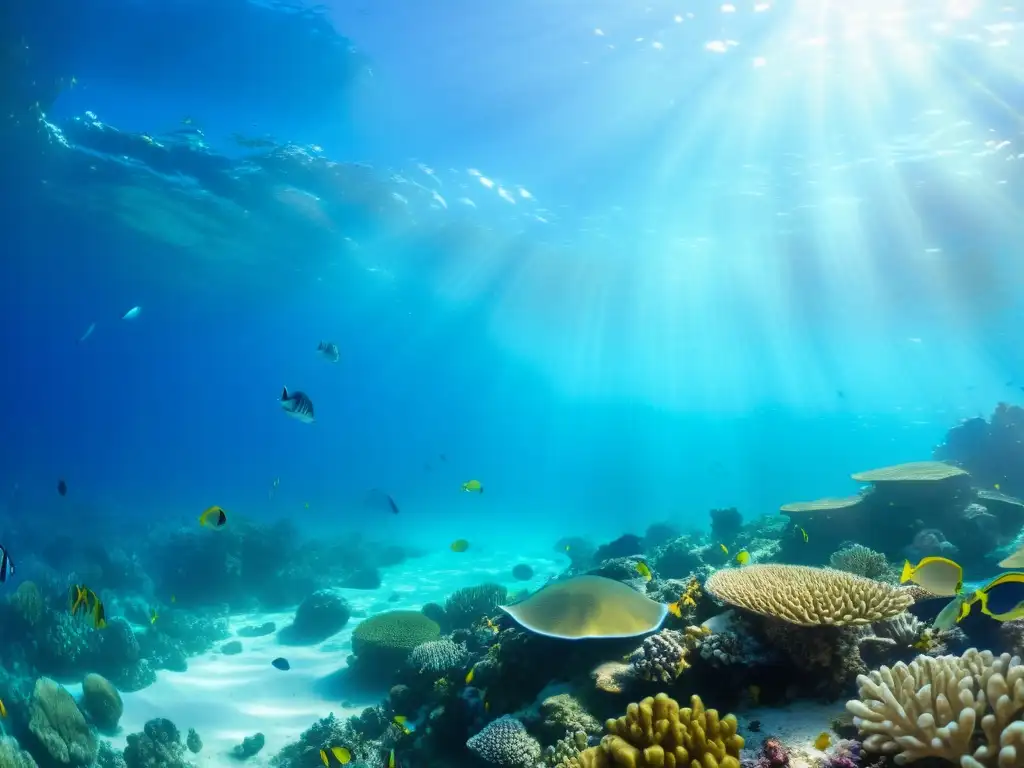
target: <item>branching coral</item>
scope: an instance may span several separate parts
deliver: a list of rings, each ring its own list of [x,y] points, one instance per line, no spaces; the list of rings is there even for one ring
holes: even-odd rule
[[[627,706],[626,716],[606,722],[608,733],[597,747],[588,748],[580,754],[579,761],[582,768],[680,768],[696,765],[711,768],[740,768],[739,755],[744,743],[743,738],[737,735],[737,720],[732,714],[720,719],[716,710],[705,710],[701,699],[695,695],[691,699],[691,707],[680,708],[676,701],[662,693]]]
[[[830,557],[830,564],[832,568],[867,578],[893,583],[897,582],[897,574],[895,570],[888,562],[885,555],[862,545],[855,543],[833,553]]]
[[[1020,719],[1024,710],[1024,668],[1019,659],[1006,654],[996,657],[990,652],[969,649],[962,656],[918,657],[909,664],[898,663],[858,677],[859,699],[848,701],[847,707],[865,738],[862,745],[869,752],[895,756],[896,763],[901,765],[928,757],[942,758],[965,768],[1014,768],[1024,763],[1024,722]]]
[[[705,590],[722,601],[764,615],[802,626],[831,625],[835,626],[867,624],[900,614],[913,602],[910,596],[890,585],[837,570],[789,565],[765,564],[718,570],[705,583]]]
[[[490,723],[467,741],[466,745],[469,750],[485,761],[500,768],[532,768],[542,755],[539,742],[528,734],[522,723],[512,716],[505,715]]]

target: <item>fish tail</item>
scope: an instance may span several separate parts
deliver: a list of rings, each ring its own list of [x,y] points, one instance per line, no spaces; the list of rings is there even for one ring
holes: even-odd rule
[[[905,583],[911,579],[913,575],[914,569],[909,560],[905,560],[900,579],[900,584]]]
[[[283,386],[281,397],[280,399],[283,401],[287,400],[289,396],[288,391],[286,386]]]

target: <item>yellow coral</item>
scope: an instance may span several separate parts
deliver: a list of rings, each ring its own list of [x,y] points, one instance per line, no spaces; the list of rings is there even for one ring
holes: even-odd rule
[[[823,626],[863,625],[899,615],[913,603],[912,595],[891,585],[834,569],[777,564],[763,564],[719,570],[706,581],[704,587],[707,592],[720,600],[756,613],[803,626]]]
[[[716,710],[705,710],[699,696],[691,697],[691,707],[680,708],[674,699],[661,692],[656,697],[630,704],[624,716],[606,723],[608,733],[599,746],[586,749],[579,755],[579,765],[583,768],[740,768],[739,754],[744,744],[743,738],[738,735],[736,719],[732,714],[720,719]]]
[[[699,598],[701,594],[701,588],[699,580],[695,576],[691,576],[690,580],[683,595],[681,596],[680,601],[682,606],[687,607],[696,608],[696,602]]]

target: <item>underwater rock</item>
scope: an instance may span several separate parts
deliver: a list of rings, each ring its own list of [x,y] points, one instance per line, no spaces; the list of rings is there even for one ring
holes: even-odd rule
[[[681,535],[681,531],[673,524],[666,522],[660,522],[649,525],[643,537],[643,551],[648,552],[677,538]]]
[[[276,625],[272,620],[259,625],[250,625],[240,628],[236,633],[239,637],[246,638],[255,638],[273,634],[277,629]]]
[[[725,508],[723,509],[713,509],[709,511],[711,522],[711,533],[715,544],[723,543],[728,544],[732,543],[739,534],[743,524],[742,514],[735,508]]]
[[[115,732],[124,710],[123,702],[119,693],[112,683],[100,675],[91,672],[83,678],[82,689],[83,693],[82,700],[84,710],[96,725],[100,731]]]
[[[244,738],[242,743],[235,746],[232,753],[236,759],[243,760],[256,755],[265,746],[265,737],[260,731],[253,735]]]
[[[521,563],[514,566],[512,570],[512,575],[515,580],[523,581],[527,581],[533,578],[534,574],[533,568],[527,564]]]
[[[663,578],[670,579],[687,579],[703,564],[697,553],[693,540],[686,535],[675,539],[658,548],[650,559],[648,564],[653,569]]]
[[[190,728],[186,738],[186,746],[191,753],[198,754],[203,749],[203,743],[200,736],[194,728]]]
[[[0,736],[0,767],[5,768],[37,768],[37,764],[29,753],[21,749],[17,740],[9,736]]]
[[[292,625],[281,630],[279,637],[282,642],[297,644],[310,644],[322,641],[335,634],[343,628],[351,616],[351,609],[347,600],[336,592],[329,589],[321,589],[311,594],[299,604]]]
[[[571,567],[576,570],[588,567],[593,564],[594,559],[595,547],[590,541],[580,537],[564,537],[557,540],[554,545],[554,550],[570,559]]]
[[[507,588],[501,584],[486,583],[481,585],[459,589],[447,598],[444,608],[448,625],[453,629],[469,628],[483,619],[498,614],[498,607],[506,601],[508,596]]]
[[[219,650],[223,655],[237,655],[243,651],[243,646],[241,642],[237,640],[232,640],[222,645]]]
[[[630,534],[626,534],[614,540],[598,547],[593,556],[593,560],[597,562],[643,554],[643,542],[640,537]]]
[[[431,602],[423,605],[421,609],[422,613],[441,627],[448,629],[447,618],[443,606]]]
[[[68,766],[85,766],[92,762],[97,755],[98,745],[94,734],[70,693],[56,682],[46,677],[37,679],[30,704],[29,730],[42,748],[55,762]]]
[[[128,735],[126,747],[123,752],[126,768],[186,768],[189,764],[184,758],[184,748],[180,739],[180,732],[173,722],[164,718],[156,718],[145,723],[143,732]]]

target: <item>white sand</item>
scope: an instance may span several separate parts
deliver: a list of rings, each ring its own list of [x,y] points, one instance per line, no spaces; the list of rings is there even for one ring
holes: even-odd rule
[[[747,740],[745,753],[749,752],[751,757],[755,756],[764,738],[771,736],[777,737],[791,752],[791,768],[813,768],[826,752],[814,748],[813,742],[824,731],[831,733],[831,721],[845,710],[845,700],[823,705],[817,702],[801,701],[781,708],[760,707],[745,709],[737,713],[741,728],[741,733]],[[752,720],[760,720],[761,728],[759,733],[750,733],[745,726]],[[832,744],[839,739],[832,733]]]
[[[353,609],[353,617],[342,631],[325,641],[313,646],[280,645],[275,635],[249,639],[240,638],[244,652],[227,657],[216,650],[190,659],[186,673],[159,671],[156,683],[140,692],[123,694],[125,709],[119,734],[109,740],[116,749],[124,749],[127,734],[142,731],[145,721],[162,716],[177,724],[184,738],[189,728],[195,728],[203,741],[203,751],[188,758],[201,767],[240,766],[231,755],[232,748],[245,737],[261,731],[267,739],[263,750],[244,764],[256,768],[270,764],[268,760],[318,720],[332,712],[342,719],[378,702],[387,691],[354,690],[338,673],[351,649],[351,632],[362,618],[392,609],[417,609],[427,602],[441,602],[457,588],[492,581],[505,584],[510,590],[540,587],[549,576],[565,568],[561,557],[524,558],[511,553],[471,550],[460,554],[444,551],[382,570],[383,584],[377,591],[343,590]],[[243,627],[273,621],[279,630],[291,623],[292,611],[284,613],[237,615],[230,618],[232,633]],[[509,571],[518,562],[529,563],[536,573],[529,582],[514,582]],[[280,672],[270,664],[278,656],[288,659],[292,669]],[[74,695],[80,695],[80,687],[68,686]],[[394,592],[400,596],[395,602],[387,600]]]

